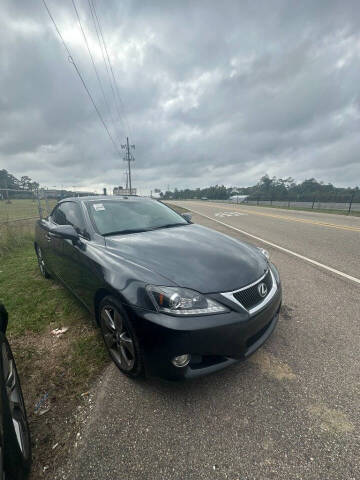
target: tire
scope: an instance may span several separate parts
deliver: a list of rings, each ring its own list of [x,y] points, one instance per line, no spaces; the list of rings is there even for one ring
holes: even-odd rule
[[[9,345],[5,336],[0,333],[0,390],[2,410],[0,420],[2,424],[3,437],[3,466],[6,479],[21,480],[26,478],[30,470],[31,462],[31,445],[30,434],[22,391],[14,359]]]
[[[45,261],[43,258],[42,251],[41,249],[37,244],[35,248],[39,267],[41,275],[45,278],[47,279],[50,278],[50,274],[48,272],[46,268]]]
[[[107,296],[100,302],[99,309],[99,323],[104,341],[106,347],[111,358],[120,371],[126,375],[133,378],[140,377],[144,375],[143,355],[140,343],[133,326],[126,312],[119,301],[114,296]]]

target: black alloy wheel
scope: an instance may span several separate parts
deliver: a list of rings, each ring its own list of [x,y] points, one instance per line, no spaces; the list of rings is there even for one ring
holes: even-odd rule
[[[30,434],[22,391],[14,359],[8,343],[5,337],[1,334],[0,338],[1,344],[1,378],[0,385],[1,389],[2,419],[3,444],[1,447],[3,458],[3,478],[18,479],[22,479],[26,477],[30,469],[31,461],[31,447]]]
[[[45,278],[50,278],[50,276],[46,268],[45,263],[42,252],[41,248],[38,246],[36,246],[36,253],[38,261],[39,268],[42,276]]]
[[[131,377],[137,377],[143,374],[143,366],[141,350],[134,328],[120,302],[115,297],[104,297],[100,305],[99,312],[99,321],[104,341],[111,358],[119,369],[125,374]]]

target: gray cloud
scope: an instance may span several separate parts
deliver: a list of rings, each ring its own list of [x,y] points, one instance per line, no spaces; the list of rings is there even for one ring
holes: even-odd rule
[[[120,145],[128,134],[136,145],[134,182],[144,193],[155,188],[204,186],[216,183],[241,186],[255,183],[261,175],[293,176],[299,180],[313,176],[340,185],[359,185],[360,172],[358,131],[360,126],[359,92],[360,76],[360,4],[356,1],[259,1],[190,2],[96,1],[97,7],[122,99],[118,116],[87,2],[83,0],[76,1],[112,110],[108,112],[100,90],[70,1],[60,3],[48,0],[49,6],[116,141]],[[17,175],[26,174],[47,185],[75,185],[96,189],[124,182],[124,163],[114,150],[41,3],[8,1],[2,3],[0,21],[0,166]]]

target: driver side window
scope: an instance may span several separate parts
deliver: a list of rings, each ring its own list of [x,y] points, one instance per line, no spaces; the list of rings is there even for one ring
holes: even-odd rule
[[[61,225],[72,225],[79,234],[84,235],[86,232],[85,223],[84,219],[83,214],[79,205],[73,202],[64,202],[57,206],[52,215],[53,220],[56,224]]]
[[[61,205],[56,207],[52,214],[52,218],[54,222],[58,225],[65,225],[67,224],[65,215],[61,208]]]

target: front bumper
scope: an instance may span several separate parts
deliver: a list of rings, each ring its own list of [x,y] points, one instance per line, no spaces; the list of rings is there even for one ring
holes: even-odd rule
[[[143,349],[145,365],[148,376],[158,376],[168,379],[182,379],[193,378],[219,370],[240,360],[245,359],[255,352],[271,335],[277,323],[282,300],[282,293],[281,286],[279,283],[277,290],[271,301],[255,314],[251,315],[243,309],[236,307],[228,313],[222,314],[188,318],[165,315],[157,312],[141,311],[136,311],[138,331]],[[176,355],[191,354],[191,360],[188,366],[180,368],[175,367],[171,361]]]

